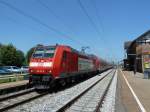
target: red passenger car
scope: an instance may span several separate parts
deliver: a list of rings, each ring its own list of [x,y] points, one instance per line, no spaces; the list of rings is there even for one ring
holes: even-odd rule
[[[90,73],[95,73],[99,71],[100,66],[100,62],[98,58],[96,56],[92,55],[88,55],[84,53],[82,53],[68,46],[63,45],[49,46],[45,46],[39,45],[41,46],[37,46],[34,51],[30,60],[29,70],[30,74],[30,83],[34,83],[32,84],[37,88],[48,88],[57,80],[63,81],[66,79],[72,80],[74,77],[78,77],[89,74]]]

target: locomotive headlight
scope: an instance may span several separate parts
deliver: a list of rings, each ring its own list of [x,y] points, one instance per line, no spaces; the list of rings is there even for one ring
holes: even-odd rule
[[[52,67],[52,62],[44,62],[43,65],[45,67]]]
[[[39,65],[38,64],[37,62],[30,62],[29,66],[31,67],[35,67]]]

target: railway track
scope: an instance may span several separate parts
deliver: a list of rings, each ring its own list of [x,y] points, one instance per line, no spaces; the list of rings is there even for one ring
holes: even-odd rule
[[[113,74],[112,72],[106,75],[106,76],[99,80],[94,84],[88,88],[83,92],[72,99],[67,103],[63,106],[57,110],[55,111],[58,112],[78,112],[76,111],[81,112],[99,112],[100,108],[101,107],[102,107],[103,102],[109,88],[114,76],[115,72],[113,70]]]
[[[33,89],[35,88],[30,88],[28,89],[27,89],[20,91],[7,94],[3,95],[0,95],[0,102],[5,100],[19,96],[29,93],[35,90]]]
[[[29,89],[17,92],[12,94],[6,95],[1,96],[0,99],[0,112],[5,111],[12,108],[25,103],[37,98],[38,98],[48,93],[39,94],[36,92],[35,92],[34,88],[30,88],[32,89]]]
[[[81,98],[77,96],[81,96],[85,94],[89,91],[91,91],[91,89],[89,89],[94,87],[102,81],[107,78],[108,75],[112,73],[112,71],[114,72],[114,70],[110,70],[109,70],[99,75],[98,75],[90,79],[70,88],[65,89],[65,90],[54,93],[49,94],[45,95],[47,94],[40,95],[36,93],[34,93],[38,95],[37,96],[35,95],[35,98],[32,99],[32,98],[24,102],[16,105],[16,108],[14,105],[14,108],[10,107],[13,109],[7,108],[9,109],[5,108],[9,111],[7,112],[16,112],[24,110],[22,111],[27,112],[54,112],[63,110],[67,110],[65,109],[69,107],[64,105],[68,105],[69,102],[77,97],[79,98]],[[73,103],[76,102],[75,100]],[[42,97],[39,96],[43,96],[44,97]],[[31,96],[33,95],[28,95]],[[26,103],[27,102],[29,103]]]

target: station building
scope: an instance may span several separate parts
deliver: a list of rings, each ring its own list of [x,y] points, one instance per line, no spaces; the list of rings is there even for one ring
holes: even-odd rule
[[[149,70],[150,72],[150,30],[148,31],[136,38],[136,39],[132,41],[128,41],[124,43],[125,56],[124,63],[124,68],[127,70],[135,70],[139,72],[144,72],[145,70]]]

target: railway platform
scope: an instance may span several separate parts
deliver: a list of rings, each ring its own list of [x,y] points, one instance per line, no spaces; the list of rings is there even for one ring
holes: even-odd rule
[[[0,84],[0,90],[4,89],[11,88],[24,85],[28,84],[29,81],[27,80],[24,80],[22,81],[13,82],[5,83]]]
[[[24,80],[22,81],[12,82],[8,83],[4,83],[0,84],[0,95],[7,94],[5,93],[10,93],[16,91],[24,89],[29,87],[28,84],[29,81],[28,80]]]
[[[117,86],[116,103],[116,112],[142,112],[150,112],[150,80],[148,79],[144,79],[143,77],[145,76],[141,73],[138,73],[134,74],[133,71],[123,71],[119,70],[118,73],[118,82]]]

